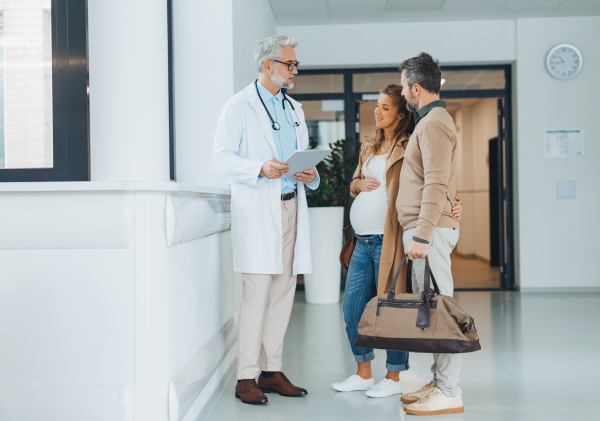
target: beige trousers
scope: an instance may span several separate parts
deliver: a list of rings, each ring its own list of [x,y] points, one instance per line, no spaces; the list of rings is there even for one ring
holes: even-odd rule
[[[283,242],[283,274],[243,274],[243,293],[242,302],[239,313],[238,332],[237,375],[238,379],[252,379],[257,377],[261,370],[258,365],[259,354],[261,359],[261,367],[263,371],[281,371],[282,365],[282,350],[284,338],[290,318],[294,297],[297,277],[293,275],[294,248],[296,243],[297,225],[297,210],[298,206],[297,197],[291,200],[281,201]]]
[[[450,255],[459,238],[459,230],[451,228],[435,228],[432,235],[427,255],[429,259],[431,270],[434,275],[442,295],[452,296],[454,287],[452,277]],[[445,354],[433,353],[434,362],[431,368],[434,382],[446,396],[457,397],[462,396],[459,375],[462,359],[462,354]],[[414,294],[420,294],[424,288],[425,259],[414,259],[413,263],[412,286]],[[403,240],[406,249],[415,232],[415,228],[404,231]]]

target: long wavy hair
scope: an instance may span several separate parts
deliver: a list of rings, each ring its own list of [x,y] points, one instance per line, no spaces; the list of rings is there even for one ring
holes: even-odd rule
[[[393,141],[390,152],[396,144],[396,143],[411,135],[415,127],[413,113],[407,110],[405,98],[401,95],[402,87],[396,84],[389,84],[380,89],[380,94],[386,94],[391,98],[393,105],[398,113],[403,116],[395,130],[392,137]],[[363,156],[368,157],[367,164],[373,156],[379,154],[385,141],[385,136],[384,129],[376,129],[374,135],[367,136],[362,148]]]

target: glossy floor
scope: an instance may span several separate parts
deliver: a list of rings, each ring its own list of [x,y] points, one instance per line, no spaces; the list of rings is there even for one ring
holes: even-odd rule
[[[436,420],[529,421],[570,420],[600,420],[600,389],[597,383],[600,376],[600,294],[521,294],[514,292],[464,292],[456,292],[457,301],[474,317],[481,339],[482,351],[464,355],[461,376],[465,413],[426,418]],[[235,379],[231,379],[208,417],[210,421],[248,420],[316,421],[325,420],[419,420],[416,416],[405,414],[397,396],[386,398],[368,398],[361,392],[339,393],[330,388],[330,384],[351,375],[356,367],[346,338],[340,305],[306,305],[303,292],[298,292],[284,347],[284,371],[293,382],[308,389],[309,395],[303,398],[287,398],[270,394],[267,406],[244,405],[234,397]],[[400,374],[405,391],[413,391],[430,380],[431,355],[411,353],[409,370]],[[385,375],[385,352],[378,350],[372,366],[376,382]]]

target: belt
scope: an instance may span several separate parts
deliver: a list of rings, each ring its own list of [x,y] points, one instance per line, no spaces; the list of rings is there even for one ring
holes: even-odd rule
[[[297,196],[296,195],[297,191],[295,189],[293,192],[286,194],[281,195],[281,200],[284,201],[290,200]]]

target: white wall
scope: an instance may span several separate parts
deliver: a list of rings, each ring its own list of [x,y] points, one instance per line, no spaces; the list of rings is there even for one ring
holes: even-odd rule
[[[215,172],[212,167],[211,156],[216,124],[222,108],[226,101],[257,77],[253,56],[255,44],[261,39],[276,32],[275,22],[268,0],[225,0],[207,3],[194,0],[173,0],[174,54],[174,85],[176,154],[177,158],[176,173],[177,181],[215,187],[226,187],[228,180]]]
[[[518,120],[515,127],[518,132],[518,180],[516,184],[519,196],[521,287],[600,287],[600,243],[595,239],[600,230],[599,210],[600,206],[600,118],[600,106],[595,94],[600,66],[600,17],[523,19],[517,21],[518,46],[517,69],[518,90],[516,99],[518,103]],[[545,129],[569,129],[573,128],[585,130],[585,155],[580,157],[548,158],[543,156],[543,134]],[[546,54],[554,45],[565,42],[574,44],[583,53],[583,66],[579,75],[570,80],[563,81],[553,78],[545,69]],[[577,198],[573,200],[556,200],[556,180],[577,180]]]
[[[381,66],[386,65],[397,66],[403,59],[414,56],[423,51],[428,52],[445,64],[456,63],[477,63],[508,62],[516,60],[516,33],[514,20],[495,20],[491,21],[466,21],[370,24],[297,26],[279,26],[277,31],[295,37],[299,42],[297,56],[303,67]]]
[[[65,193],[61,191],[25,192],[0,192],[0,203],[6,219],[19,221],[19,216],[32,214],[32,203],[36,200],[63,217],[56,219],[59,225],[45,226],[29,236],[34,239],[26,249],[14,230],[5,230],[0,252],[0,266],[4,269],[0,286],[0,335],[3,339],[3,358],[0,362],[0,420],[28,419],[158,421],[168,420],[168,386],[174,376],[235,312],[241,300],[241,275],[233,272],[230,231],[167,247],[165,193],[154,185],[147,191],[108,191],[107,184],[99,191]],[[231,349],[219,362],[220,367],[203,389],[184,421],[196,419],[211,395],[220,391],[220,381],[235,359],[235,349]],[[82,246],[77,232],[94,232],[96,226],[112,227],[121,226],[124,231],[133,233],[131,240],[124,243],[105,241],[120,234],[113,230],[86,236]],[[185,373],[194,378],[208,375],[214,367],[207,365]],[[201,200],[201,195],[189,192],[172,194]],[[194,221],[186,221],[186,213],[179,215],[183,227],[192,227]],[[119,206],[120,199],[131,200],[131,206]],[[95,212],[81,212],[96,204]],[[22,236],[27,234],[27,227],[21,227]]]
[[[234,92],[238,92],[257,78],[257,68],[254,61],[254,48],[257,42],[260,40],[277,33],[276,23],[268,0],[233,0],[233,52],[234,74]]]
[[[150,181],[169,181],[168,86],[168,65],[166,6],[164,2],[154,1],[88,0],[88,16],[90,107],[90,156],[92,181],[123,180]]]
[[[298,59],[306,67],[333,67],[398,65],[405,58],[427,51],[446,65],[453,64],[513,63],[513,118],[515,211],[517,282],[523,288],[562,287],[567,279],[570,287],[600,287],[600,261],[596,257],[600,251],[600,247],[589,234],[599,232],[600,222],[595,216],[600,205],[600,167],[597,163],[600,156],[600,142],[595,141],[600,130],[599,105],[591,93],[597,81],[597,70],[600,66],[600,17],[570,17],[483,21],[297,26],[279,26],[278,31],[295,37],[299,40]],[[586,134],[585,156],[577,158],[550,159],[543,157],[543,130],[551,128],[582,128]],[[546,54],[552,46],[566,42],[578,47],[584,55],[582,72],[572,80],[562,81],[552,78],[545,69]],[[577,200],[556,200],[556,182],[559,178],[577,180]],[[561,261],[569,264],[556,265]]]
[[[212,170],[211,155],[216,123],[222,107],[234,93],[233,82],[234,67],[233,52],[232,0],[224,0],[210,3],[193,0],[173,0],[173,66],[176,154],[176,179],[181,182],[216,187],[226,187],[227,180]]]

